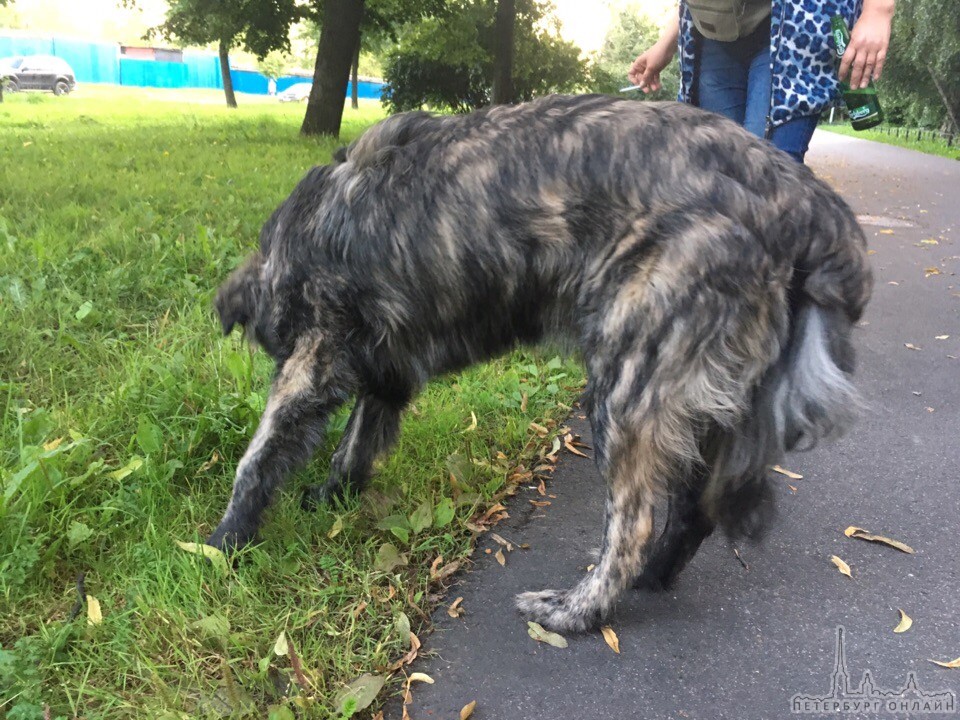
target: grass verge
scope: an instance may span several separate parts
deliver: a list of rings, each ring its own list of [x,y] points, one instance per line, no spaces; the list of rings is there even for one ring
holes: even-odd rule
[[[311,164],[326,162],[337,143],[297,136],[303,107],[256,104],[232,112],[212,104],[166,100],[147,93],[102,91],[65,98],[30,94],[8,95],[0,113],[0,384],[0,712],[11,718],[76,717],[346,717],[357,708],[337,695],[364,672],[380,678],[408,651],[410,632],[425,621],[443,575],[470,554],[476,516],[525,473],[524,456],[538,440],[529,423],[552,424],[563,416],[582,381],[582,370],[573,362],[521,353],[432,384],[406,416],[398,449],[384,461],[371,491],[348,504],[308,514],[297,508],[298,486],[320,480],[346,417],[338,415],[317,460],[280,497],[259,545],[245,551],[235,569],[209,564],[175,544],[200,540],[215,525],[227,499],[234,469],[263,409],[270,364],[232,338],[220,339],[209,305],[214,288],[254,245],[260,225]],[[382,115],[376,105],[346,114],[345,141]],[[78,574],[84,573],[84,592],[98,603],[103,620],[88,620],[89,601],[72,620]]]
[[[911,149],[921,152],[945,157],[956,160],[960,160],[960,142],[955,141],[952,146],[948,146],[945,140],[934,140],[926,138],[918,140],[905,134],[898,136],[887,133],[884,127],[861,131],[856,131],[849,125],[838,124],[832,125],[824,123],[819,128],[836,133]]]

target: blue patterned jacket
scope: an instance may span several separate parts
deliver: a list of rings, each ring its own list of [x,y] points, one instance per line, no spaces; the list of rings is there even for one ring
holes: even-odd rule
[[[770,53],[772,82],[771,105],[767,123],[768,129],[781,125],[795,118],[817,115],[839,93],[830,34],[830,18],[840,13],[851,28],[862,10],[862,0],[772,0]],[[680,0],[680,30],[679,41],[681,76],[680,101],[695,102],[693,81],[698,47],[692,19],[685,0]]]

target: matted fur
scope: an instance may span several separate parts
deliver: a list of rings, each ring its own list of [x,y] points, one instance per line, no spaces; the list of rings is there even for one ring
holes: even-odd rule
[[[427,380],[547,337],[566,337],[580,348],[589,376],[585,405],[593,424],[597,462],[609,485],[603,548],[596,568],[571,590],[527,593],[517,599],[520,609],[550,628],[583,630],[611,611],[619,595],[645,567],[638,583],[660,587],[670,583],[718,522],[732,532],[755,532],[765,494],[765,470],[790,447],[837,433],[849,423],[853,401],[850,329],[862,314],[871,287],[863,234],[846,204],[806,168],[719,116],[684,105],[585,96],[556,97],[449,118],[417,113],[395,116],[370,129],[331,165],[312,169],[263,227],[259,252],[224,284],[216,301],[225,333],[239,322],[277,361],[277,373],[261,425],[239,466],[228,511],[208,542],[224,548],[251,541],[277,485],[315,450],[328,414],[351,397],[358,398],[325,487],[312,490],[312,500],[364,486],[374,460],[396,440],[401,411]],[[650,543],[655,498],[670,497],[668,524],[657,544]]]

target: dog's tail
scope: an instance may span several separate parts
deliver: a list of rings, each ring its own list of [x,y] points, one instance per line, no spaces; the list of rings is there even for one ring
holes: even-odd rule
[[[704,497],[704,508],[729,534],[755,536],[762,531],[767,510],[772,510],[771,491],[766,479],[768,467],[780,462],[786,450],[810,449],[820,441],[841,436],[853,422],[861,405],[851,380],[854,367],[854,353],[851,340],[852,329],[861,316],[872,287],[863,234],[852,213],[841,213],[830,230],[836,232],[833,243],[822,242],[824,253],[816,258],[818,241],[813,241],[807,258],[801,260],[790,294],[789,335],[778,358],[753,392],[751,406],[737,427],[709,436],[705,452],[713,472]]]

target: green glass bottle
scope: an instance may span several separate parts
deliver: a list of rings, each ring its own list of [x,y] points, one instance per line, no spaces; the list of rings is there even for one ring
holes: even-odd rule
[[[840,81],[840,86],[852,125],[855,130],[864,130],[880,124],[884,118],[882,109],[880,105],[876,89],[872,81],[864,89],[852,89],[848,83]],[[836,15],[831,18],[831,29],[838,65],[846,49],[850,39],[850,34],[843,16]]]

